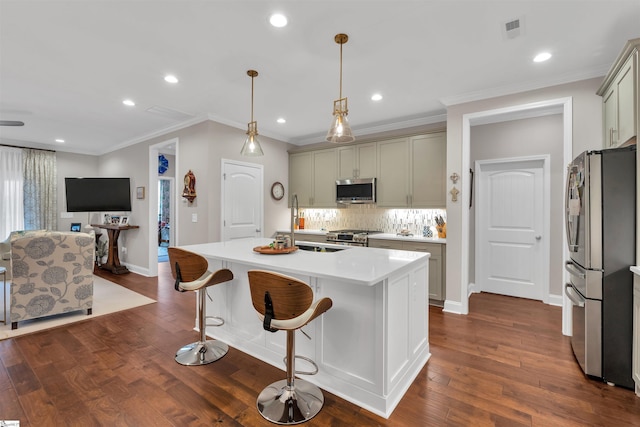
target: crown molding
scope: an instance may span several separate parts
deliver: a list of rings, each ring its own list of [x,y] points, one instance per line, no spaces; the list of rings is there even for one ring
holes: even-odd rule
[[[571,73],[559,76],[551,81],[542,79],[509,85],[502,86],[446,97],[439,99],[440,102],[447,107],[470,102],[499,97],[555,86],[598,77],[603,77],[609,69],[608,65],[594,68],[585,72],[575,73]]]
[[[102,155],[128,147],[148,140],[154,138],[166,135],[167,134],[208,120],[207,115],[199,115],[193,118],[168,127],[163,128],[156,131],[145,134],[132,139],[127,140],[100,153],[97,155]]]
[[[436,123],[445,122],[447,118],[446,114],[438,114],[440,115],[401,118],[388,122],[380,122],[354,127],[351,129],[360,135],[369,135],[402,129],[428,125]],[[291,138],[289,143],[300,146],[324,142],[326,133],[317,133],[297,138]]]

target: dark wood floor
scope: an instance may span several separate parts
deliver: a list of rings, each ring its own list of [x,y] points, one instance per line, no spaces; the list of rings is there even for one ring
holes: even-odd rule
[[[283,372],[234,349],[218,362],[202,367],[184,367],[173,361],[174,352],[182,345],[197,339],[197,332],[193,331],[195,298],[194,293],[175,293],[165,262],[157,279],[132,274],[116,276],[100,271],[101,276],[155,299],[157,303],[13,339],[0,341],[0,419],[19,419],[22,426],[206,426],[214,425],[245,426],[270,426],[256,411],[255,401],[260,389],[283,376]],[[390,418],[386,421],[325,391],[325,408],[307,425],[320,426],[591,426],[640,426],[640,400],[629,390],[613,387],[584,377],[572,356],[569,340],[561,334],[561,309],[537,302],[488,294],[474,294],[470,300],[470,316],[443,313],[441,309],[433,308],[430,315],[430,339],[432,356]]]

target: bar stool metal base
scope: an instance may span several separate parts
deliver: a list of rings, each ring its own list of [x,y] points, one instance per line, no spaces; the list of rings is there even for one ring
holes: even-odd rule
[[[319,413],[324,403],[324,398],[321,390],[316,386],[306,381],[295,378],[294,387],[287,386],[287,380],[281,380],[273,383],[264,389],[257,398],[257,407],[261,415],[266,419],[271,422],[282,425],[293,425],[302,423],[309,420]]]
[[[190,366],[206,365],[215,361],[223,357],[228,351],[228,345],[223,342],[216,340],[208,340],[203,342],[195,342],[184,346],[177,351],[175,358],[176,362],[183,365]]]

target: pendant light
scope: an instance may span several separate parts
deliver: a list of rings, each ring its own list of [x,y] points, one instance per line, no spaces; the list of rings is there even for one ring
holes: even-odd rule
[[[253,102],[254,86],[253,81],[256,76],[258,76],[258,72],[254,70],[248,70],[247,75],[251,77],[251,122],[248,123],[248,129],[246,133],[248,136],[241,150],[241,154],[245,156],[260,156],[264,155],[263,151],[257,138],[258,134],[257,123],[253,118]]]
[[[342,98],[342,47],[348,40],[348,35],[340,33],[336,35],[334,39],[340,46],[340,86],[339,99],[334,101],[333,113],[334,117],[329,131],[326,137],[327,141],[335,143],[344,143],[351,142],[355,140],[347,118],[348,112],[347,97]]]

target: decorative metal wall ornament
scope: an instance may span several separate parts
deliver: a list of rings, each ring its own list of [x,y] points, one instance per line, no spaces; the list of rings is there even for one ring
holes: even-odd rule
[[[184,181],[184,187],[182,197],[186,198],[191,204],[197,196],[195,188],[196,180],[195,176],[190,169],[186,175],[185,174]]]
[[[453,202],[457,202],[457,197],[459,193],[459,190],[454,186],[450,191],[451,197],[451,201]]]

